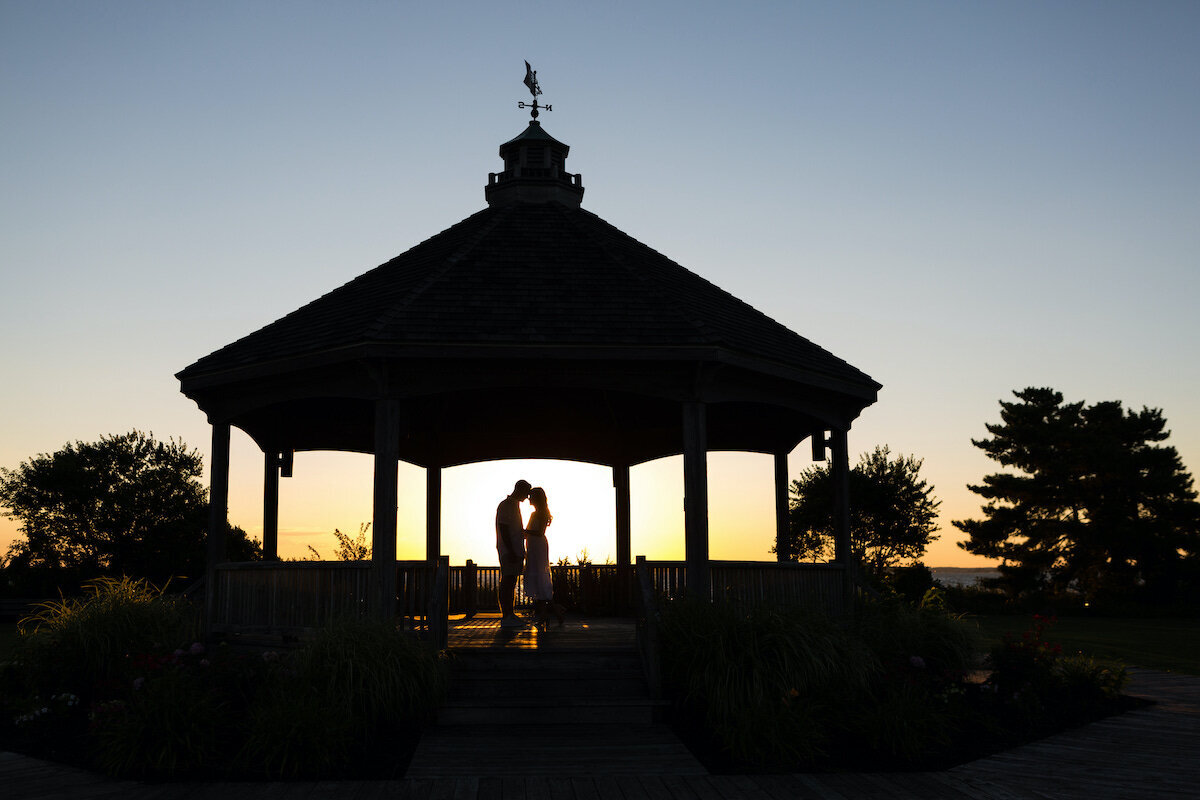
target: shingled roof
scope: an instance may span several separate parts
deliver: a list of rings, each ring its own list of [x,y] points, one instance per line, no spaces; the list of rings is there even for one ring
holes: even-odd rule
[[[534,120],[522,134],[500,146],[505,171],[491,175],[485,193],[490,206],[269,325],[202,358],[177,374],[183,390],[212,415],[228,417],[258,439],[279,446],[369,447],[367,412],[343,405],[337,415],[360,418],[357,432],[327,431],[325,437],[283,430],[309,426],[332,406],[297,406],[303,398],[368,398],[397,388],[345,388],[352,365],[385,364],[411,377],[401,393],[426,396],[420,413],[434,416],[446,407],[427,398],[469,392],[474,375],[493,370],[476,389],[495,388],[510,363],[518,371],[536,363],[554,366],[519,385],[580,390],[580,373],[595,372],[592,389],[640,394],[643,379],[628,377],[641,368],[653,380],[669,366],[675,383],[654,396],[676,398],[697,393],[696,364],[725,367],[726,389],[713,395],[717,402],[746,401],[802,410],[809,418],[784,424],[785,431],[768,436],[764,428],[780,426],[772,415],[742,411],[742,421],[716,413],[713,436],[735,442],[743,428],[764,427],[754,447],[777,447],[775,435],[794,444],[806,431],[848,422],[875,400],[879,385],[861,371],[580,207],[581,178],[564,170],[568,147],[547,135]],[[623,404],[631,438],[655,439],[670,413],[606,397],[592,409],[598,420]],[[660,444],[641,444],[630,458],[667,454],[676,440],[662,433]],[[431,433],[413,454],[436,460],[439,443]],[[546,402],[545,414],[554,416],[567,394]],[[564,436],[583,423],[563,416]],[[471,448],[464,443],[453,459],[472,458]],[[286,394],[269,388],[291,382]],[[256,392],[259,400],[245,401],[246,392]],[[462,404],[462,416],[479,416]],[[485,424],[470,435],[486,436]],[[268,410],[271,403],[293,415]],[[427,383],[414,391],[412,381]]]
[[[718,348],[783,368],[821,375],[872,393],[878,386],[862,372],[583,209],[548,203],[493,206],[472,216],[277,321],[197,361],[177,375],[180,379],[299,356],[337,351],[363,344],[486,346],[508,345],[598,348]]]

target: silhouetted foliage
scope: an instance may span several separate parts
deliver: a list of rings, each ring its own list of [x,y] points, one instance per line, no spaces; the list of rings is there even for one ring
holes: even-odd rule
[[[893,460],[888,446],[877,446],[873,452],[863,454],[849,476],[851,545],[856,560],[868,574],[879,576],[887,568],[921,556],[930,542],[935,539],[938,500],[933,496],[933,487],[918,476],[923,460],[901,454]],[[773,550],[781,560],[828,560],[834,556],[834,519],[833,488],[829,464],[811,466],[792,482],[787,540],[778,540]]]
[[[1177,593],[1186,563],[1200,556],[1200,509],[1191,479],[1174,447],[1157,444],[1170,436],[1160,409],[1124,410],[1120,401],[1063,403],[1062,394],[1052,389],[1031,387],[1014,393],[1019,402],[1001,402],[1001,422],[985,426],[993,437],[972,442],[1009,471],[984,476],[983,484],[968,487],[987,501],[981,518],[952,523],[970,537],[959,545],[971,553],[1004,560],[1001,572],[1011,591],[1077,592],[1090,600],[1142,595],[1149,599],[1169,599]]]
[[[353,539],[335,527],[334,534],[338,544],[335,554],[335,560],[344,561],[367,561],[372,559],[373,546],[367,541],[367,536],[371,523],[360,523],[358,535]],[[307,545],[312,557],[306,560],[320,561],[324,560],[318,550],[311,545]]]
[[[59,569],[87,577],[109,574],[128,574],[160,582],[177,575],[196,576],[203,572],[208,509],[206,491],[199,481],[203,466],[200,454],[178,441],[161,442],[136,430],[125,434],[104,436],[94,443],[70,442],[53,454],[41,454],[12,469],[0,469],[0,502],[7,516],[19,520],[21,538],[12,543],[6,561],[7,571]],[[227,530],[228,559],[236,561],[262,557],[258,543],[250,541],[240,527]]]
[[[904,600],[915,605],[920,603],[926,596],[930,589],[943,587],[935,580],[931,569],[919,561],[886,571],[884,584],[898,596]]]
[[[165,595],[143,580],[103,578],[90,583],[85,597],[47,603],[25,623],[10,660],[0,666],[0,748],[100,769],[116,777],[164,780],[298,776],[321,778],[391,778],[402,772],[423,724],[436,712],[446,687],[445,659],[385,621],[346,619],[314,632],[299,648],[259,651],[200,642],[199,609],[180,595]]]

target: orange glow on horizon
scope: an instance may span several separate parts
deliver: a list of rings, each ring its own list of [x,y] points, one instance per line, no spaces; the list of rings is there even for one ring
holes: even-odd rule
[[[615,558],[615,500],[610,468],[591,464],[546,460],[505,460],[456,467],[443,470],[442,552],[458,565],[469,559],[484,565],[496,564],[493,521],[496,504],[511,491],[513,483],[521,477],[546,489],[555,520],[548,533],[552,562],[567,556],[573,563],[585,548],[594,564]],[[279,555],[285,558],[309,558],[309,544],[330,559],[336,548],[333,529],[356,537],[360,525],[372,519],[373,460],[371,455],[333,452],[309,453],[296,454],[294,477],[280,480]],[[771,456],[742,453],[710,453],[708,486],[711,557],[722,560],[771,561],[774,536],[773,462]],[[683,558],[683,482],[681,458],[672,456],[631,468],[632,553],[653,559],[679,560]],[[235,429],[231,440],[230,521],[261,541],[262,521],[262,453],[246,435]],[[397,557],[406,561],[425,558],[425,472],[420,468],[403,463],[399,464]],[[954,544],[961,535],[949,520],[978,516],[979,506],[974,496],[946,498],[939,485],[934,491],[943,499],[940,538],[929,547],[923,562],[934,567],[992,567],[995,562],[968,554]],[[792,477],[810,465],[803,445],[788,459]],[[16,520],[0,518],[0,544],[18,537]]]
[[[495,564],[494,515],[496,504],[511,492],[514,481],[523,478],[546,489],[554,522],[548,532],[552,562],[567,556],[573,563],[584,549],[595,564],[615,558],[615,496],[609,467],[569,461],[513,459],[466,465],[442,470],[442,552],[458,565],[469,559],[481,564]],[[372,516],[373,461],[371,455],[344,453],[297,453],[293,478],[280,480],[280,557],[309,558],[308,544],[330,558],[335,548],[334,527],[353,537]],[[774,561],[774,474],[771,456],[742,453],[709,453],[709,554],[716,560]],[[678,560],[683,558],[683,482],[681,457],[669,457],[631,468],[632,553],[653,559]],[[262,499],[262,455],[248,437],[235,431],[231,464],[230,520],[261,539]],[[402,462],[399,470],[397,558],[405,560],[425,557],[425,471]],[[991,566],[993,562],[973,556],[953,545],[957,532],[947,520],[978,512],[973,508],[951,513],[943,507],[941,537],[928,550],[924,563],[934,566]],[[790,474],[795,475],[810,464],[802,446],[790,459]]]

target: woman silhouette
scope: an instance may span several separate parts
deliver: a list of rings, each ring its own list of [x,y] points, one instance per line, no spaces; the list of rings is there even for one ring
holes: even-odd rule
[[[526,545],[526,558],[524,576],[524,593],[533,600],[535,613],[533,622],[540,625],[547,623],[547,615],[552,612],[560,625],[564,622],[563,607],[553,603],[553,586],[549,564],[548,543],[546,537],[546,530],[553,518],[549,511],[547,495],[542,487],[535,487],[530,490],[529,499],[534,508],[525,531]]]

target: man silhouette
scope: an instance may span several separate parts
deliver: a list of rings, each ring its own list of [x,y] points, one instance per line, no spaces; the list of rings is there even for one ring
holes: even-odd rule
[[[518,480],[511,494],[498,505],[496,513],[496,544],[500,562],[501,578],[499,589],[499,602],[502,614],[501,627],[522,627],[527,623],[514,613],[515,589],[518,577],[523,571],[525,554],[524,525],[519,504],[529,496],[531,484],[524,480]]]

